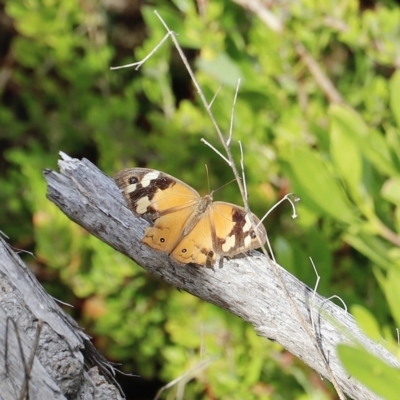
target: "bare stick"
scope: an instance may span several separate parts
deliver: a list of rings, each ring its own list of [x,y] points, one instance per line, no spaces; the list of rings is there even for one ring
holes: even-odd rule
[[[7,239],[10,239],[5,233],[0,230],[0,235]]]
[[[312,265],[317,278],[316,282],[311,299],[310,303],[313,305],[317,290],[320,280],[321,279],[316,267],[311,257],[310,256],[310,261]],[[333,295],[328,298],[324,300],[324,302],[328,301],[334,298],[336,298],[340,300],[346,312],[347,312],[347,306],[346,304],[341,297],[336,295]],[[310,314],[313,329],[316,334],[314,319],[313,307],[310,307],[311,315]]]
[[[287,194],[269,209],[261,219],[260,221],[263,222],[270,213],[282,203],[287,200],[291,205],[293,210],[292,217],[293,219],[297,218],[297,214],[294,202],[301,200],[297,197],[296,196],[294,200],[293,201],[290,197],[295,195],[293,193],[289,193]]]
[[[266,237],[266,241],[269,253],[266,251],[265,247],[260,238],[258,232],[258,225],[262,224],[262,219],[256,226],[253,220],[252,215],[250,211],[248,211],[254,232],[256,233],[257,239],[264,253],[267,257],[270,255],[273,261],[276,262],[273,250],[267,233]],[[243,185],[245,192],[245,197],[244,201],[247,201],[248,197],[247,187],[246,182],[246,178],[244,164],[244,156],[243,147],[241,141],[238,141],[241,153],[240,165],[241,165]],[[268,213],[262,218],[264,219]]]
[[[320,67],[316,60],[311,56],[302,44],[299,42],[295,44],[295,49],[298,55],[307,67],[309,71],[312,75],[318,85],[329,101],[331,104],[336,104],[345,103],[341,95],[337,90],[331,81],[325,73]]]
[[[272,31],[277,32],[282,32],[284,29],[284,25],[282,21],[272,12],[268,8],[267,2],[264,0],[232,0],[236,3],[240,5],[245,9],[247,8],[258,16]]]
[[[229,137],[226,143],[226,144],[229,148],[231,142],[233,131],[234,112],[237,100],[239,90],[241,81],[241,80],[239,77],[236,89],[233,103],[231,111],[230,126],[229,133]],[[245,186],[245,182],[243,182],[244,188]]]
[[[158,44],[144,59],[139,62],[128,64],[121,66],[114,67],[110,67],[110,70],[115,70],[132,67],[136,67],[135,70],[139,70],[142,65],[150,58],[152,57],[152,56],[162,45],[169,37],[172,33],[173,32],[168,32],[164,37]]]
[[[216,92],[214,96],[210,102],[209,104],[209,108],[211,108],[213,103],[217,97],[219,93],[223,86],[224,85],[221,85]]]
[[[35,337],[34,341],[32,345],[31,353],[27,364],[25,369],[26,375],[26,379],[25,379],[22,387],[20,393],[19,400],[23,400],[27,395],[27,394],[29,387],[29,381],[31,374],[32,369],[35,355],[38,347],[40,335],[43,326],[43,322],[42,320],[38,320],[38,324],[37,324]]]
[[[35,259],[36,259],[35,255],[33,253],[23,249],[17,249],[13,247],[13,250],[18,254],[27,254],[31,256]]]
[[[240,163],[241,167],[242,173],[243,186],[245,190],[245,198],[248,199],[248,194],[247,189],[245,172],[244,165],[244,154],[242,145],[241,141],[238,141],[240,149],[241,155]]]
[[[154,400],[158,400],[163,392],[168,389],[172,387],[178,383],[182,381],[186,381],[186,382],[191,379],[192,379],[195,374],[202,371],[208,367],[214,360],[214,358],[209,358],[198,363],[193,367],[184,373],[174,380],[163,386],[157,393],[154,399]]]
[[[64,305],[71,308],[74,308],[74,306],[68,303],[62,301],[58,299],[53,297],[54,296],[50,296],[53,300],[60,304]]]
[[[209,174],[208,167],[206,163],[205,166],[207,176],[208,192],[209,193],[211,193],[210,185]]]
[[[232,170],[237,181],[238,186],[241,193],[246,211],[251,215],[244,188],[242,183],[229,146],[225,141],[221,131],[211,111],[199,84],[175,36],[163,20],[159,14],[155,11],[156,14],[164,26],[167,32],[171,33],[171,37],[178,52],[188,72],[209,115],[213,123],[221,142],[223,145],[231,165]],[[283,280],[275,263],[276,262],[272,262],[274,272],[279,280],[287,297],[293,308],[299,320],[311,339],[314,341],[315,347],[326,367],[339,398],[344,400],[345,397],[337,382],[328,362],[324,356],[313,331],[309,329],[308,325],[302,316],[285,285]],[[265,255],[268,257],[267,249],[262,245],[262,249]],[[258,234],[256,228],[255,230],[259,243],[262,244]],[[253,229],[256,227],[251,217]]]
[[[217,154],[231,167],[232,165],[231,161],[226,158],[223,154],[207,141],[206,139],[202,138],[201,141],[202,142],[211,148]]]
[[[193,71],[190,66],[185,55],[176,38],[174,32],[172,32],[157,11],[154,11],[157,16],[167,31],[170,35],[173,42],[195,86],[201,100],[215,128],[220,140],[223,145],[227,155],[227,158],[229,161],[235,177],[237,181],[239,189],[241,193],[242,197],[244,197],[244,191],[242,183],[239,175],[231,152],[224,139],[223,135],[206,99],[202,90],[195,76]],[[245,207],[248,211],[248,205],[245,201]]]
[[[5,370],[7,375],[9,374],[7,361],[8,359],[8,349],[9,327],[11,323],[13,325],[17,340],[24,373],[24,378],[22,387],[20,391],[20,395],[18,397],[19,400],[21,400],[24,398],[29,387],[29,378],[30,378],[27,365],[24,354],[21,339],[19,333],[17,324],[13,318],[7,317],[6,322],[6,334],[5,332],[6,340],[5,355],[4,359],[5,365]]]

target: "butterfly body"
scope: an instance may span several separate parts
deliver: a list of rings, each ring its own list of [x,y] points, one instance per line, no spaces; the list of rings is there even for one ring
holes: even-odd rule
[[[260,247],[250,219],[244,208],[230,203],[212,201],[212,194],[201,197],[197,191],[183,182],[165,173],[150,169],[134,168],[123,170],[117,173],[115,180],[118,186],[122,191],[129,208],[136,214],[149,221],[151,225],[147,228],[142,242],[154,249],[166,253],[173,259],[182,264],[193,263],[199,265],[213,266],[218,257],[230,257]],[[252,215],[253,220],[262,244],[266,242],[266,233],[265,229],[256,216]]]

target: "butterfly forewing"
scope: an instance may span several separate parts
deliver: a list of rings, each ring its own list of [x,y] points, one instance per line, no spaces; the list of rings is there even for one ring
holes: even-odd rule
[[[199,201],[200,197],[198,193],[189,186],[171,176],[155,170],[140,168],[126,169],[117,173],[115,180],[119,188],[122,189],[124,196],[131,210],[148,220],[153,220],[162,214],[175,211],[187,207],[192,207]]]
[[[175,181],[171,183],[171,185],[168,190],[160,190],[156,192],[151,200],[151,205],[161,214],[169,212],[173,212],[180,209],[187,207],[193,207],[199,202],[200,198],[197,192],[190,188],[180,182]],[[168,179],[164,177],[163,179]],[[157,183],[155,181],[155,186]]]

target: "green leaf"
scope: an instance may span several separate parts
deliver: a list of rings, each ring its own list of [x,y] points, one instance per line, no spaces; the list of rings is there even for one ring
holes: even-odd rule
[[[359,128],[358,120],[352,113],[347,113],[344,109],[340,110],[334,106],[331,109],[330,144],[330,149],[332,157],[337,169],[354,199],[359,202],[361,195],[360,191],[362,184],[362,158],[360,148],[355,138],[355,135],[349,130]]]
[[[358,138],[359,131],[366,133],[367,129],[359,115],[349,109],[336,106],[332,106],[331,110],[330,149],[332,158],[349,193],[359,209],[365,214],[369,216],[373,214],[374,206],[373,200],[368,192],[363,179],[363,158]]]
[[[377,321],[371,313],[365,308],[359,305],[353,305],[351,308],[351,314],[356,318],[357,323],[364,332],[372,339],[378,341],[382,339],[382,337],[379,325]]]
[[[375,231],[368,231],[367,227],[371,225],[366,224],[366,227],[358,226],[343,236],[343,240],[349,244],[361,253],[370,259],[371,261],[385,270],[389,269],[392,266],[393,262],[389,256],[390,247],[387,242],[376,236]]]
[[[304,195],[322,211],[335,219],[343,222],[347,224],[355,221],[356,218],[349,202],[344,192],[328,170],[326,163],[317,153],[306,148],[294,147],[289,161],[291,165],[291,171],[294,177],[296,187],[298,187],[300,196]]]
[[[335,122],[336,126],[341,126],[341,129],[356,142],[359,149],[366,158],[374,165],[376,169],[384,173],[392,175],[398,175],[398,172],[392,162],[388,145],[381,133],[368,127],[365,122],[357,112],[350,108],[342,105],[335,105],[331,107],[330,112],[331,119]],[[347,151],[344,147],[341,151]]]
[[[386,138],[390,153],[393,164],[393,165],[400,174],[400,129],[392,126],[388,126],[386,127],[385,128]]]
[[[400,388],[400,370],[392,367],[387,364],[379,358],[369,353],[365,349],[357,348],[342,344],[337,347],[339,357],[345,368],[352,376],[358,380],[365,386],[386,400],[396,400],[399,398]]]
[[[217,54],[215,58],[211,59],[200,59],[197,64],[198,68],[208,74],[214,77],[215,80],[220,83],[229,87],[235,88],[237,85],[238,79],[243,78],[240,70],[235,62],[231,59],[224,53],[220,54]]]
[[[394,318],[396,322],[397,326],[400,326],[400,310],[399,306],[400,302],[400,270],[396,267],[391,267],[388,272],[385,284],[385,294],[391,309]]]
[[[396,120],[397,124],[397,125],[400,129],[400,72],[398,69],[393,75],[391,79],[389,84],[390,96],[390,106]]]
[[[383,198],[396,205],[400,205],[400,177],[394,177],[389,179],[388,179],[383,186],[382,191],[381,193]]]

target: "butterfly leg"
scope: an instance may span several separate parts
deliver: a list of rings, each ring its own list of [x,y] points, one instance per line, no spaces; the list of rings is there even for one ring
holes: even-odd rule
[[[214,255],[215,255],[213,251],[211,250],[210,250],[207,255],[206,263],[206,267],[211,269],[214,270],[215,259]]]

